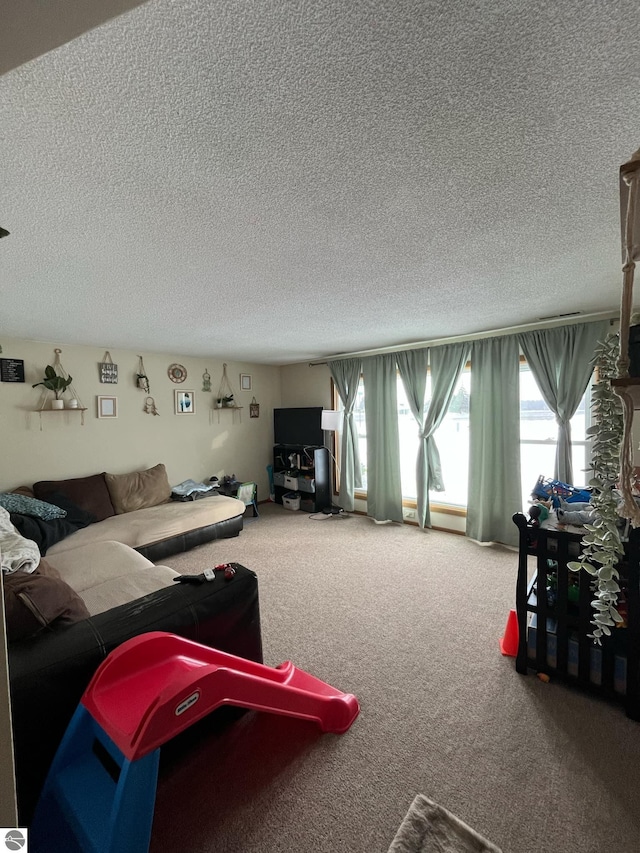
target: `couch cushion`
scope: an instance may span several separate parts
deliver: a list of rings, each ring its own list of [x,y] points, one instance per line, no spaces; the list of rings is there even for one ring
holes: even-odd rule
[[[86,477],[52,481],[37,481],[33,486],[35,497],[46,501],[49,494],[57,492],[65,496],[83,510],[92,514],[98,522],[116,514],[106,484],[104,472]]]
[[[171,495],[171,489],[164,464],[159,464],[149,469],[122,475],[105,474],[105,479],[116,514],[121,514],[158,505],[167,502]]]
[[[113,516],[76,532],[51,547],[47,555],[53,560],[53,555],[92,542],[113,540],[137,548],[149,545],[210,525],[243,515],[245,508],[243,503],[234,498],[220,495],[216,495],[199,500],[185,503],[174,501],[128,513]]]
[[[117,606],[128,603],[173,583],[173,579],[178,573],[166,566],[156,566],[136,551],[116,541],[105,541],[92,543],[51,556],[51,562],[65,582],[82,596],[90,615],[96,615]]]
[[[81,597],[62,579],[56,569],[42,559],[35,571],[30,573],[19,571],[3,576],[3,588],[7,637],[9,642],[14,642],[34,635],[51,625],[69,625],[89,617],[89,612]]]

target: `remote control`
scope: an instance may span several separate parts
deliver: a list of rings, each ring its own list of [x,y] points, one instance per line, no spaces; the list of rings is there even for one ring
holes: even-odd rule
[[[200,584],[205,582],[204,576],[200,575],[181,575],[173,578],[173,581],[188,584]]]
[[[213,569],[208,569],[204,571],[204,577],[206,581],[215,581],[215,570]]]

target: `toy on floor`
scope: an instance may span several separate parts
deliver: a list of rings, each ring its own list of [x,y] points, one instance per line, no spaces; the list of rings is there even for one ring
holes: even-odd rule
[[[346,733],[360,711],[356,697],[339,690],[286,662],[274,668],[222,652],[167,632],[149,632],[121,644],[101,663],[85,692],[55,756],[38,803],[30,831],[31,853],[147,853],[150,841],[161,746],[224,703],[314,721],[325,732]]]

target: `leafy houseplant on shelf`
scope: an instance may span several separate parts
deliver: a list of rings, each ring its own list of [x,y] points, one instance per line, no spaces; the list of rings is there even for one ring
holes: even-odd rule
[[[57,374],[53,366],[47,365],[45,368],[45,374],[44,379],[39,382],[32,385],[33,388],[43,386],[54,393],[55,398],[52,402],[52,408],[63,409],[62,395],[72,382],[72,376],[65,377]]]
[[[610,636],[612,627],[623,621],[616,608],[620,589],[618,582],[619,574],[617,566],[624,552],[619,525],[618,501],[615,488],[619,478],[619,455],[623,432],[623,417],[621,401],[612,388],[611,381],[616,375],[619,346],[617,334],[610,334],[597,346],[593,361],[598,369],[598,380],[592,387],[592,409],[595,423],[586,431],[593,439],[590,469],[594,473],[588,484],[592,489],[591,503],[595,510],[593,522],[585,525],[586,532],[582,539],[582,553],[580,560],[568,563],[568,568],[576,572],[583,569],[593,577],[592,588],[594,595],[591,605],[594,611],[591,623],[594,627],[593,633],[588,635],[600,646],[602,635]]]
[[[216,398],[216,407],[219,408],[225,407],[232,408],[235,406],[234,397],[232,393],[231,395],[222,397]]]

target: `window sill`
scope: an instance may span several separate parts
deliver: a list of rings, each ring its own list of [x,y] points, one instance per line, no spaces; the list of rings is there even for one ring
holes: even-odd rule
[[[430,511],[445,515],[449,515],[466,518],[467,514],[467,508],[463,506],[430,502]],[[402,508],[417,509],[417,501],[410,499],[403,499]],[[357,500],[367,501],[367,493],[363,491],[356,491],[353,496]]]

